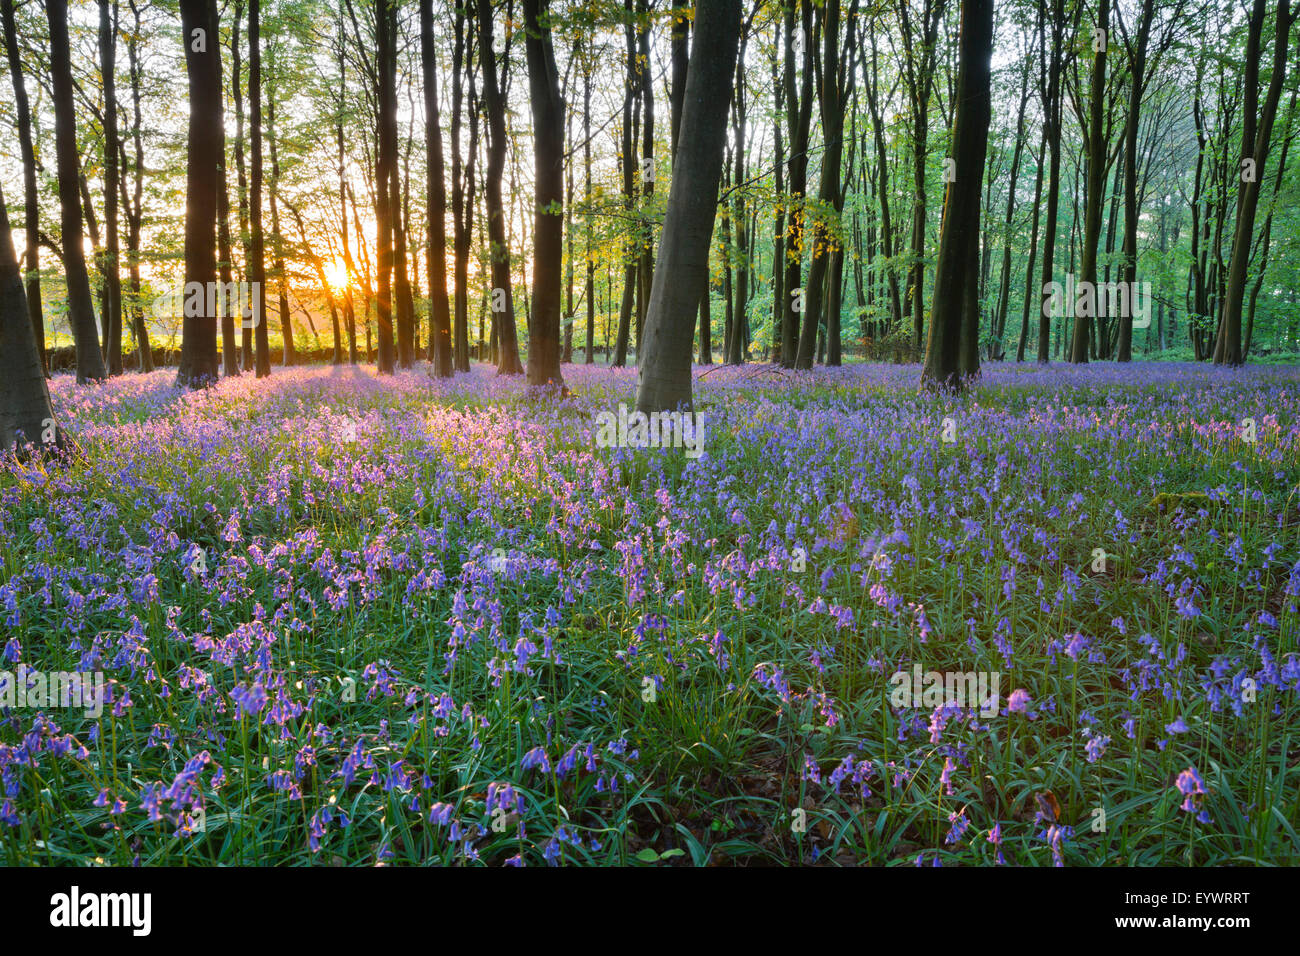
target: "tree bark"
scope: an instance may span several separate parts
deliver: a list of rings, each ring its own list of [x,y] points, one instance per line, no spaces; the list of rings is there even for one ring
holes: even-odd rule
[[[70,55],[67,0],[46,0],[46,10],[50,33],[50,64],[54,105],[58,187],[61,210],[61,241],[67,289],[68,318],[75,344],[78,385],[103,380],[107,375],[96,328],[92,296],[83,248],[83,231],[73,83]]]
[[[31,112],[22,71],[17,39],[13,0],[0,0],[0,14],[14,92],[16,119],[23,170],[24,203],[25,263],[26,268],[25,289],[26,303],[39,356],[41,368],[48,371],[39,269],[40,209]]]
[[[122,374],[122,296],[120,272],[120,243],[118,223],[118,155],[119,151],[115,81],[115,65],[118,6],[117,1],[99,0],[99,46],[104,103],[103,108],[104,212],[106,232],[106,245],[103,263],[108,293],[106,300],[107,322],[109,332],[107,340],[107,370],[110,375]]]
[[[813,6],[811,0],[801,0],[799,7],[801,30],[801,44],[805,51],[802,79],[798,89],[795,82],[795,2],[785,7],[783,24],[785,56],[783,76],[787,131],[789,137],[787,179],[788,208],[783,246],[785,264],[781,350],[779,360],[782,366],[793,369],[798,353],[805,291],[801,287],[804,244],[805,197],[807,181],[809,132],[811,119],[814,69],[811,60],[811,48],[813,44]]]
[[[265,270],[265,242],[262,211],[263,171],[260,21],[260,0],[249,0],[248,22],[249,72],[248,90],[250,105],[250,183],[251,257],[248,268],[253,308],[256,377],[262,378],[270,375],[269,345],[266,318]]]
[[[699,6],[677,154],[647,316],[644,357],[639,366],[637,407],[641,412],[691,408],[691,353],[695,308],[707,268],[707,255],[716,213],[731,82],[738,51],[741,16],[739,0],[724,0]]]
[[[275,88],[271,84],[268,88],[267,119],[267,135],[269,140],[271,175],[269,190],[269,203],[271,215],[273,266],[276,278],[277,308],[282,334],[282,364],[287,368],[297,362],[292,319],[288,303],[286,267],[283,250],[283,237],[279,212],[279,186],[278,137],[275,127]],[[270,64],[274,76],[274,62]]]
[[[3,195],[0,191],[0,449],[11,450],[20,435],[26,442],[43,443],[47,438],[57,442],[62,440],[54,421],[43,365],[32,326],[22,279],[12,242],[12,233]]]
[[[960,388],[978,372],[978,350],[968,347],[973,334],[972,315],[977,319],[979,231],[981,207],[981,187],[991,110],[990,81],[993,27],[993,0],[964,0],[962,5],[955,118],[952,139],[956,173],[947,188],[936,269],[936,288],[922,382],[931,387]],[[972,353],[976,367],[969,366]]]
[[[420,45],[423,77],[426,130],[426,170],[428,246],[426,255],[430,289],[429,359],[438,377],[450,378],[453,373],[450,307],[447,285],[446,254],[446,207],[445,168],[437,91],[437,64],[433,25],[433,0],[420,0]]]
[[[1219,341],[1216,345],[1215,363],[1238,367],[1244,360],[1242,352],[1242,318],[1245,290],[1254,234],[1254,224],[1277,107],[1284,84],[1290,28],[1296,16],[1287,0],[1279,0],[1276,14],[1272,75],[1263,107],[1258,116],[1257,130],[1253,128],[1257,98],[1259,38],[1263,24],[1265,0],[1255,0],[1250,27],[1252,42],[1248,43],[1245,67],[1245,104],[1243,112],[1242,160],[1254,159],[1254,170],[1249,179],[1243,174],[1240,188],[1236,226],[1220,321]],[[1257,55],[1251,56],[1252,47]]]
[[[126,42],[132,97],[132,118],[131,137],[134,153],[131,162],[132,193],[126,196],[126,169],[122,169],[121,186],[126,211],[128,272],[131,291],[131,312],[139,363],[139,370],[143,373],[153,372],[154,368],[149,336],[141,300],[142,286],[140,268],[141,237],[143,220],[143,183],[144,161],[142,130],[141,95],[142,68],[140,54],[141,20],[139,8],[134,0],[128,0],[132,11],[133,29],[126,37]]]
[[[519,357],[511,272],[511,263],[502,196],[502,182],[507,146],[504,100],[497,71],[497,58],[493,46],[493,17],[492,0],[477,0],[479,45],[484,87],[484,97],[489,129],[485,192],[493,288],[488,293],[494,306],[499,303],[503,306],[495,315],[494,326],[497,330],[499,342],[498,374],[522,374],[523,370]],[[508,58],[508,39],[502,54]]]
[[[565,112],[552,45],[549,0],[524,0],[525,46],[533,126],[535,205],[532,317],[529,327],[528,383],[535,386],[548,385],[563,386],[561,370],[561,297],[562,289],[564,205],[564,140]]]
[[[185,296],[181,354],[176,383],[194,389],[212,384],[218,378],[217,345],[218,314],[209,308],[215,297],[208,294],[217,280],[216,239],[222,127],[221,72],[216,0],[181,0],[182,30],[188,79],[190,111],[187,150],[185,241]]]

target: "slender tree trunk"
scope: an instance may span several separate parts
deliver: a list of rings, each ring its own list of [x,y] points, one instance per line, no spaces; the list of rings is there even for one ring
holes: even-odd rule
[[[1026,276],[1025,294],[1022,306],[1022,319],[1016,359],[1017,363],[1024,363],[1030,323],[1030,313],[1035,303],[1041,308],[1043,299],[1035,293],[1035,267],[1038,248],[1044,166],[1047,155],[1048,141],[1048,130],[1044,125],[1040,143],[1040,147],[1036,162],[1036,175],[1030,247]]]
[[[499,348],[498,374],[521,374],[523,370],[519,357],[512,284],[510,249],[507,237],[504,205],[502,198],[502,179],[508,144],[505,123],[505,104],[500,85],[496,54],[493,48],[493,12],[491,0],[477,0],[480,59],[483,73],[484,97],[489,129],[487,166],[485,186],[493,289],[489,293],[495,314],[494,327],[498,330]]]
[[[1105,140],[1107,44],[1105,40],[1109,29],[1109,0],[1098,0],[1097,27],[1100,42],[1095,42],[1091,83],[1089,127],[1082,143],[1087,166],[1084,208],[1084,222],[1081,263],[1082,302],[1066,303],[1074,317],[1073,337],[1068,360],[1079,365],[1088,361],[1092,319],[1100,308],[1096,293],[1098,249],[1102,227],[1102,212],[1108,145]],[[1091,309],[1087,305],[1090,297],[1092,302]]]
[[[446,207],[445,168],[437,91],[437,64],[433,25],[433,0],[420,0],[420,38],[426,129],[426,172],[428,235],[427,264],[430,286],[429,358],[438,377],[451,378],[453,373],[453,357],[450,308],[447,286],[446,261]]]
[[[894,234],[895,228],[891,218],[888,175],[888,156],[884,132],[884,116],[879,94],[878,59],[873,25],[871,67],[867,99],[872,118],[873,136],[877,156],[876,171],[876,189],[880,204],[881,222],[880,247],[885,264],[892,328],[901,329],[903,318],[902,298],[896,269],[890,262],[895,254]]]
[[[390,200],[393,220],[394,254],[393,289],[396,320],[398,366],[406,370],[414,366],[416,344],[413,289],[408,264],[407,228],[402,187],[397,162],[391,168],[389,187],[391,196]]]
[[[633,24],[633,0],[624,0],[624,34],[626,57],[626,72],[622,116],[621,151],[623,186],[623,202],[628,228],[632,229],[633,213],[636,204],[634,185],[638,172],[635,148],[638,141],[634,109],[639,110],[640,85],[637,79],[637,51],[635,30]],[[640,237],[635,231],[625,239],[623,296],[620,309],[618,328],[612,367],[626,366],[638,277],[638,248]]]
[[[453,247],[454,270],[453,331],[455,355],[454,366],[457,371],[469,372],[468,317],[468,264],[475,199],[475,163],[478,147],[478,113],[474,84],[474,29],[468,18],[467,5],[459,4],[455,8],[452,65],[452,90],[451,111]],[[470,143],[466,159],[462,162],[461,144],[462,106],[465,100],[464,85],[467,79],[469,84]]]
[[[819,209],[812,219],[811,230],[812,259],[809,272],[805,302],[806,321],[801,331],[795,366],[801,369],[813,368],[817,333],[824,312],[826,282],[834,251],[838,244],[838,213],[844,203],[839,193],[842,165],[846,77],[851,77],[853,71],[840,69],[840,0],[825,0],[822,16],[823,51],[821,58],[822,74],[818,83],[823,134],[825,143],[821,165],[818,193]],[[850,24],[856,15],[856,2],[850,10]]]
[[[589,48],[584,48],[582,61],[583,83],[584,188],[584,223],[586,270],[585,298],[587,314],[586,342],[584,364],[593,365],[595,361],[594,351],[595,301],[595,258],[593,250],[592,211],[591,102],[591,81],[592,67]]]
[[[376,150],[374,202],[377,231],[376,279],[377,335],[377,369],[380,374],[393,374],[396,360],[394,350],[394,306],[392,285],[394,250],[394,225],[391,183],[396,163],[396,99],[394,13],[391,0],[376,0],[375,21],[376,51],[375,99],[376,107]]]
[[[220,317],[223,376],[234,377],[240,374],[239,352],[235,332],[235,321],[233,307],[237,303],[242,307],[242,297],[236,297],[236,303],[229,302],[227,298],[229,290],[233,289],[233,251],[229,223],[229,202],[227,169],[225,155],[223,126],[221,134],[221,147],[218,157],[220,181],[217,196],[217,212],[219,275],[223,290],[223,304]]]
[[[639,219],[639,236],[641,248],[637,264],[638,272],[636,337],[636,353],[639,364],[643,353],[644,322],[649,301],[654,268],[654,252],[651,223],[647,216],[647,205],[654,193],[656,171],[654,159],[654,100],[649,35],[648,0],[638,0],[638,41],[639,55],[637,59],[638,81],[640,85],[640,99],[643,107],[641,167],[642,215]]]
[[[805,199],[807,180],[809,134],[813,96],[814,67],[810,53],[814,41],[812,0],[801,0],[798,11],[802,28],[800,44],[805,51],[802,79],[797,90],[795,80],[795,5],[793,1],[784,8],[783,30],[785,57],[783,80],[789,148],[787,192],[789,199],[784,243],[785,265],[782,334],[780,361],[784,367],[793,368],[797,361],[806,290],[801,287],[804,243]]]
[[[773,233],[772,278],[773,294],[771,353],[770,359],[773,364],[780,364],[782,347],[785,300],[784,292],[785,250],[784,246],[786,210],[782,197],[785,189],[784,172],[786,161],[781,118],[784,112],[783,97],[784,88],[778,69],[777,54],[774,49],[770,62],[771,78],[773,90],[775,120],[773,124],[774,144],[773,166],[776,200]]]
[[[1020,164],[1025,142],[1025,113],[1029,98],[1029,64],[1025,63],[1022,86],[1017,115],[1016,138],[1010,170],[1010,178],[1004,224],[1003,254],[999,282],[999,291],[993,330],[997,339],[997,355],[992,357],[1002,360],[1004,354],[1003,338],[1009,307],[1011,283],[1012,247],[1012,237],[1014,217],[1016,206],[1016,193]]]
[[[1062,109],[1060,93],[1061,54],[1064,11],[1064,0],[1055,0],[1055,10],[1052,17],[1052,39],[1043,104],[1044,112],[1050,119],[1045,125],[1047,141],[1050,152],[1049,183],[1043,241],[1040,301],[1043,306],[1040,313],[1037,361],[1045,365],[1050,359],[1051,336],[1049,298],[1053,275],[1060,187],[1060,136]],[[1044,61],[1049,60],[1045,53]]]
[[[278,137],[275,128],[275,91],[273,86],[268,89],[267,124],[271,165],[271,176],[269,194],[272,233],[273,265],[276,277],[277,303],[282,335],[282,364],[287,367],[296,364],[297,360],[292,320],[288,304],[286,268],[283,251],[283,238],[279,213],[279,188]],[[271,67],[274,76],[274,63]]]
[[[131,161],[132,193],[126,197],[126,169],[122,170],[121,182],[127,221],[127,252],[128,272],[131,290],[131,311],[139,362],[139,370],[143,373],[153,372],[154,366],[148,331],[145,321],[141,295],[142,287],[140,268],[141,237],[143,218],[143,184],[144,158],[142,134],[141,85],[142,68],[139,49],[142,32],[140,12],[135,0],[127,0],[132,10],[133,28],[126,38],[126,42],[132,98],[132,118],[131,137],[134,154]]]
[[[731,335],[725,359],[728,364],[739,365],[744,363],[746,339],[744,330],[749,294],[749,266],[750,254],[747,223],[747,205],[745,199],[745,143],[747,116],[744,82],[745,76],[744,63],[748,32],[742,28],[732,108],[732,119],[734,138],[734,185],[731,215],[735,233],[734,255],[728,257],[729,263],[734,257],[734,303],[731,310],[733,318]]]
[[[249,0],[248,27],[249,61],[250,141],[250,181],[251,257],[248,268],[254,314],[251,319],[255,335],[255,361],[256,377],[262,378],[270,375],[269,345],[266,318],[265,259],[265,241],[262,216],[263,168],[260,25],[260,0]]]
[[[248,183],[245,162],[245,124],[240,41],[240,26],[244,10],[242,0],[236,0],[231,31],[232,82],[231,86],[236,116],[235,161],[237,173],[238,203],[238,216],[240,243],[244,258],[243,276],[245,281],[251,283],[249,272],[252,256],[249,217]],[[244,372],[254,370],[255,332],[250,308],[246,314],[240,316],[240,366]]]
[[[115,76],[118,5],[116,1],[99,0],[99,45],[104,104],[103,108],[104,210],[106,233],[106,247],[103,261],[108,293],[106,303],[108,334],[106,355],[109,375],[122,374],[122,296],[120,272],[120,244],[118,224],[118,156],[119,152]]]

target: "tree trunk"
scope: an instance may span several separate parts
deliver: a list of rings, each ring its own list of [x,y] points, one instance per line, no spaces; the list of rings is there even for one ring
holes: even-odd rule
[[[32,325],[22,279],[13,245],[9,219],[2,192],[0,192],[0,449],[11,450],[21,434],[23,441],[37,443],[62,442],[55,424],[44,371]]]
[[[478,149],[478,111],[474,82],[474,29],[468,18],[467,5],[457,4],[455,9],[452,63],[451,137],[452,147],[452,188],[454,295],[453,308],[454,366],[457,371],[469,372],[468,315],[468,265],[475,200],[475,161]],[[461,145],[462,109],[465,79],[469,82],[470,143],[467,158],[462,162]]]
[[[106,232],[104,267],[108,293],[106,303],[108,334],[106,356],[109,375],[122,374],[122,299],[120,270],[120,244],[118,224],[118,151],[117,104],[115,88],[115,62],[118,6],[116,0],[110,5],[109,0],[99,0],[99,46],[103,92],[103,109],[104,209]]]
[[[978,352],[969,341],[977,327],[978,255],[982,173],[985,160],[991,109],[990,84],[993,26],[993,0],[964,0],[962,7],[955,117],[952,137],[955,168],[954,177],[947,187],[936,269],[936,288],[922,382],[932,387],[960,388],[978,372]]]
[[[1248,119],[1243,128],[1241,179],[1236,225],[1220,323],[1220,334],[1215,356],[1215,364],[1242,365],[1242,318],[1245,290],[1254,234],[1254,225],[1272,131],[1284,82],[1290,29],[1295,16],[1287,0],[1279,0],[1276,18],[1272,75],[1256,130],[1252,130],[1252,122]],[[1254,118],[1257,99],[1258,65],[1265,0],[1255,0],[1245,66],[1245,102],[1243,117]],[[1243,169],[1246,160],[1253,160],[1253,174],[1247,177]]]
[[[1083,308],[1076,302],[1065,303],[1074,317],[1073,336],[1068,360],[1079,365],[1088,361],[1092,318],[1101,308],[1097,291],[1097,258],[1102,226],[1102,212],[1108,145],[1105,140],[1107,41],[1109,26],[1109,0],[1098,0],[1098,10],[1091,82],[1089,126],[1082,140],[1087,167],[1084,208],[1084,222],[1080,279],[1084,291]],[[1092,298],[1092,308],[1087,307],[1088,296]]]
[[[535,386],[550,385],[563,386],[561,371],[561,297],[562,289],[564,205],[564,144],[565,110],[553,53],[549,0],[524,0],[525,46],[533,127],[535,206],[532,318],[529,327],[528,383]]]
[[[346,161],[343,126],[343,115],[346,102],[346,37],[341,19],[338,30],[338,56],[340,72],[339,95],[335,128],[337,149],[342,248],[347,279],[343,300],[343,315],[348,337],[348,361],[352,366],[358,363],[356,320],[352,287],[357,273],[350,248],[348,217],[348,190],[346,180]]]
[[[1036,175],[1030,245],[1027,269],[1024,300],[1022,304],[1022,320],[1016,359],[1017,363],[1024,363],[1025,357],[1031,310],[1036,302],[1041,310],[1042,298],[1034,294],[1035,280],[1035,269],[1040,230],[1041,204],[1044,173],[1044,162],[1047,156],[1048,140],[1048,126],[1044,125],[1040,141],[1040,147],[1036,162]]]
[[[428,245],[426,257],[430,288],[429,358],[438,377],[451,378],[453,373],[450,307],[447,286],[446,261],[446,207],[445,168],[437,96],[437,66],[433,24],[433,0],[420,0],[420,38],[426,129],[426,169]]]
[[[825,0],[822,16],[823,53],[821,59],[822,74],[817,85],[820,93],[820,108],[824,141],[818,192],[819,208],[811,223],[812,255],[805,300],[805,311],[808,318],[801,331],[795,367],[806,370],[813,367],[817,332],[824,312],[826,283],[833,255],[838,246],[838,216],[843,204],[841,186],[846,80],[851,81],[853,70],[840,68],[840,0]],[[849,45],[852,40],[857,8],[856,1],[850,8]],[[854,54],[850,45],[846,54],[851,61]]]
[[[1011,280],[1012,236],[1018,175],[1025,142],[1025,113],[1029,98],[1029,65],[1026,61],[1022,81],[1022,87],[1017,114],[1016,136],[1011,165],[1004,228],[1003,253],[1000,275],[998,299],[994,316],[994,333],[996,337],[997,359],[1002,360],[1004,352],[1003,338],[1009,307]]]
[[[644,355],[639,365],[637,407],[641,412],[691,408],[691,352],[695,310],[707,267],[707,255],[716,212],[731,82],[738,51],[741,17],[739,0],[726,0],[697,7],[696,36],[688,75],[679,144],[647,316]]]
[[[45,345],[45,336],[39,268],[40,209],[31,112],[22,71],[17,39],[13,0],[0,0],[0,13],[15,99],[16,122],[23,168],[24,203],[25,263],[26,268],[25,297],[41,368],[48,369]]]
[[[212,384],[218,378],[217,343],[218,318],[212,291],[217,278],[217,222],[222,130],[221,72],[216,0],[182,0],[182,30],[188,79],[190,113],[187,146],[187,174],[185,230],[185,298],[181,351],[177,384],[197,389]]]
[[[903,319],[902,298],[897,271],[890,261],[895,255],[894,235],[895,227],[892,221],[889,197],[888,156],[884,132],[884,113],[879,93],[878,58],[873,25],[871,40],[872,51],[867,100],[872,119],[873,139],[876,150],[876,191],[879,199],[881,216],[880,237],[881,254],[886,261],[883,267],[886,271],[891,321],[891,328],[901,330]]]
[[[260,0],[249,0],[248,24],[249,72],[248,90],[250,105],[250,167],[251,257],[248,268],[254,314],[251,319],[254,325],[256,378],[267,377],[270,373],[269,345],[266,318],[265,270],[265,242],[262,213],[263,170],[260,25]]]
[[[638,141],[634,109],[639,110],[640,85],[637,79],[637,52],[632,0],[624,0],[624,30],[626,71],[622,111],[621,152],[623,203],[626,219],[625,227],[631,230],[635,205],[635,182],[638,171],[634,149]],[[611,366],[624,367],[627,361],[628,346],[635,305],[635,284],[638,280],[638,249],[639,237],[634,231],[625,239],[623,297],[621,303],[614,355]]]
[[[746,341],[744,330],[749,294],[749,262],[750,256],[744,183],[745,179],[745,143],[747,115],[744,84],[745,78],[744,63],[748,32],[742,29],[733,97],[732,116],[734,139],[734,195],[731,213],[735,236],[734,255],[727,256],[729,264],[734,257],[734,274],[732,314],[732,331],[725,359],[728,364],[740,365],[744,362]]]
[[[238,217],[240,242],[244,257],[243,279],[250,283],[249,268],[252,259],[249,214],[248,184],[245,163],[245,126],[240,43],[240,25],[243,15],[243,3],[239,0],[235,3],[231,34],[232,79],[231,88],[236,112],[236,135],[234,147],[238,195]],[[242,371],[253,371],[254,341],[255,330],[249,314],[240,316],[240,354],[239,365]]]
[[[1063,40],[1061,31],[1064,18],[1064,0],[1056,0],[1052,21],[1052,42],[1043,97],[1043,108],[1048,120],[1045,124],[1046,139],[1050,151],[1049,182],[1042,254],[1040,300],[1043,306],[1040,312],[1037,357],[1038,363],[1045,364],[1050,360],[1051,335],[1049,300],[1053,275],[1060,187],[1060,136],[1062,115],[1060,89],[1061,60]],[[1044,51],[1044,63],[1049,58]],[[1044,29],[1040,20],[1040,32]]]
[[[395,15],[391,0],[376,0],[375,18],[376,56],[375,94],[376,111],[376,149],[374,202],[377,231],[376,292],[377,320],[377,369],[380,374],[392,374],[395,369],[394,338],[394,309],[392,283],[394,250],[394,225],[391,183],[396,163],[396,138]]]
[[[122,169],[121,186],[126,209],[128,271],[131,290],[131,312],[141,374],[154,371],[152,352],[141,299],[140,251],[143,216],[143,183],[144,161],[142,132],[141,93],[142,68],[139,47],[142,34],[140,12],[135,0],[128,0],[132,10],[134,29],[126,36],[126,41],[132,96],[132,118],[131,137],[134,153],[132,160],[132,194],[126,197],[126,170]]]
[[[273,266],[276,275],[277,305],[282,335],[282,364],[287,367],[297,363],[292,320],[288,304],[286,268],[283,251],[283,237],[279,213],[279,187],[278,136],[275,129],[275,91],[273,85],[268,87],[267,132],[270,147],[271,175],[269,194],[272,230]],[[274,76],[274,62],[269,65]]]
[[[638,239],[641,247],[637,265],[638,273],[637,300],[636,344],[637,361],[641,361],[643,347],[644,323],[650,295],[654,266],[654,250],[652,236],[652,224],[647,215],[647,205],[655,190],[654,139],[654,102],[649,35],[649,8],[647,0],[638,0],[638,47],[640,52],[637,59],[638,79],[640,86],[640,100],[643,108],[641,129],[642,139],[641,168],[642,212],[638,224]]]
[[[583,87],[584,183],[584,221],[586,272],[585,292],[587,325],[584,364],[594,365],[595,287],[595,258],[593,253],[592,208],[591,106],[591,83],[592,65],[590,61],[590,49],[586,48],[582,59]]]
[[[233,251],[229,223],[229,203],[227,170],[225,155],[223,126],[221,133],[221,147],[218,153],[219,173],[219,183],[217,197],[217,212],[219,275],[222,284],[224,301],[233,286]],[[240,374],[239,352],[235,332],[234,305],[242,305],[242,297],[237,296],[235,302],[223,301],[220,318],[222,363],[224,377],[234,377]]]
[[[801,0],[799,7],[802,28],[800,44],[806,50],[802,80],[798,90],[795,83],[795,5],[793,1],[784,8],[784,38],[785,58],[783,79],[787,129],[789,138],[787,180],[788,209],[783,249],[785,256],[783,287],[784,293],[780,363],[785,367],[793,368],[797,360],[805,290],[801,288],[804,242],[805,198],[808,162],[807,158],[813,94],[814,67],[810,56],[813,43],[813,6],[811,0]]]
[[[489,290],[499,342],[498,374],[521,374],[523,370],[519,357],[512,284],[510,250],[507,238],[504,206],[502,198],[502,180],[508,144],[505,123],[505,105],[498,76],[496,54],[493,48],[493,12],[491,0],[477,0],[479,45],[484,87],[484,99],[489,129],[488,156],[485,186],[493,289]],[[507,39],[504,56],[509,52]]]
[[[107,374],[97,335],[92,296],[83,248],[83,226],[79,178],[79,157],[76,139],[74,93],[69,44],[67,0],[47,0],[46,9],[50,35],[50,64],[54,105],[58,187],[61,211],[61,242],[67,289],[68,319],[75,343],[77,384],[103,380]]]

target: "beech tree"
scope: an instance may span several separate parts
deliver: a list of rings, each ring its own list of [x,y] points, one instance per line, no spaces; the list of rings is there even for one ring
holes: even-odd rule
[[[39,239],[40,231],[40,211],[36,162],[33,141],[32,119],[18,44],[13,0],[0,0],[0,19],[14,93],[16,121],[23,172],[24,196],[25,276],[25,297],[42,368],[46,368],[45,331],[41,296]]]
[[[62,441],[55,424],[43,367],[27,305],[23,281],[12,242],[11,228],[3,193],[0,189],[0,448],[10,450],[21,435],[23,441],[38,443]]]
[[[502,181],[508,145],[505,121],[505,101],[494,48],[494,14],[492,0],[477,0],[479,51],[483,79],[484,101],[488,124],[488,159],[485,174],[485,190],[492,287],[486,292],[492,311],[499,349],[498,374],[523,374],[519,356],[513,297],[510,250],[506,229],[505,212],[502,196]],[[510,40],[507,36],[501,51],[507,65]]]
[[[993,29],[993,0],[962,0],[955,120],[952,133],[954,174],[946,189],[935,284],[936,292],[930,318],[929,334],[922,380],[928,386],[958,388],[978,372],[978,366],[963,365],[962,356],[973,354],[977,364],[978,352],[961,347],[977,330],[978,256],[982,174],[986,156],[991,107],[990,79]]]
[[[80,166],[77,142],[73,81],[70,58],[67,0],[45,0],[50,33],[50,66],[54,108],[58,187],[61,215],[61,255],[67,290],[68,319],[75,343],[78,384],[102,380],[107,376],[96,328],[94,309],[83,247],[83,221],[80,191]]]
[[[218,378],[217,355],[218,314],[211,307],[216,297],[218,192],[221,188],[223,142],[220,49],[216,0],[181,0],[182,34],[188,79],[190,111],[187,144],[185,239],[185,281],[182,344],[177,383],[191,388],[209,385]]]
[[[118,5],[116,1],[98,0],[99,16],[99,30],[98,34],[103,94],[104,215],[106,244],[102,266],[106,281],[107,296],[104,303],[108,332],[105,353],[108,374],[113,375],[122,373],[122,295],[120,271],[120,245],[118,208],[119,188],[118,166],[119,146],[115,77]]]
[[[451,377],[453,362],[450,309],[447,285],[446,262],[446,208],[445,169],[437,90],[437,65],[433,23],[433,0],[420,0],[420,44],[424,90],[426,150],[426,183],[428,198],[427,223],[428,236],[427,255],[427,272],[430,284],[430,316],[428,357],[439,377]]]
[[[692,408],[691,379],[691,348],[698,295],[707,269],[707,255],[717,208],[732,80],[738,51],[741,26],[740,0],[721,0],[697,7],[695,33],[691,52],[673,177],[653,280],[645,332],[645,354],[638,367],[637,409],[643,412]]]
[[[255,361],[256,377],[261,378],[270,375],[269,341],[266,321],[265,258],[265,238],[263,228],[263,154],[260,22],[260,0],[249,0],[248,20],[249,70],[248,91],[250,106],[250,234],[251,258],[247,266],[253,310]]]
[[[561,370],[561,294],[563,258],[564,194],[564,137],[565,107],[560,92],[552,42],[549,0],[524,0],[525,42],[533,123],[535,206],[532,318],[529,327],[529,348],[527,378],[530,385],[563,385]]]
[[[1271,80],[1261,109],[1258,104],[1258,78],[1266,0],[1253,0],[1245,62],[1242,146],[1238,168],[1240,182],[1236,224],[1214,358],[1216,364],[1235,366],[1243,363],[1241,343],[1242,311],[1249,263],[1253,249],[1254,227],[1261,187],[1278,106],[1285,79],[1290,29],[1300,9],[1300,3],[1293,9],[1288,0],[1278,0],[1275,18],[1275,31]]]

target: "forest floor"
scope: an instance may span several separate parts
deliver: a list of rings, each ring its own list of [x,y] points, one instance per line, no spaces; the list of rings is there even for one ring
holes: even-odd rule
[[[964,398],[919,393],[917,367],[866,366],[793,374],[762,367],[696,369],[696,410],[705,419],[703,456],[599,445],[595,415],[633,405],[636,371],[565,366],[571,397],[539,396],[483,367],[441,383],[423,367],[380,380],[367,368],[299,368],[182,393],[167,370],[84,389],[57,375],[52,398],[74,450],[57,460],[0,463],[0,863],[565,864],[1200,864],[1300,862],[1300,368],[1233,371],[1166,364],[1072,368],[991,366]],[[106,698],[58,708],[39,694],[53,672],[101,673]]]

